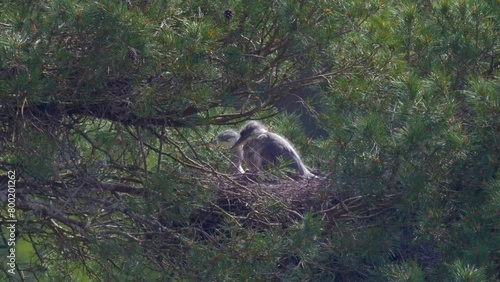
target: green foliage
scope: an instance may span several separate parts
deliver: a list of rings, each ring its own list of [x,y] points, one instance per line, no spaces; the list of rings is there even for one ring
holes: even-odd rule
[[[4,185],[6,171],[18,170],[19,206],[16,214],[23,241],[33,245],[33,259],[28,266],[24,256],[19,270],[39,281],[108,281],[168,280],[182,281],[492,281],[500,278],[500,138],[499,1],[462,0],[406,1],[235,1],[68,1],[50,0],[46,1],[2,1],[0,5],[0,185]],[[214,142],[216,135],[228,128],[238,128],[248,118],[262,118],[272,131],[283,135],[293,143],[307,165],[320,172],[329,181],[313,194],[318,205],[294,206],[298,203],[272,195],[262,201],[231,200],[216,181],[227,180],[230,152]],[[303,105],[300,111],[279,113],[275,105],[291,101]],[[232,194],[238,199],[249,188],[234,180]],[[286,190],[272,178],[270,192]],[[272,174],[284,175],[286,162]],[[306,133],[321,131],[323,136],[312,138]],[[8,217],[6,207],[0,211],[2,220]],[[8,277],[3,263],[1,279]],[[231,8],[231,20],[223,14]],[[304,125],[305,116],[314,122]]]
[[[461,261],[457,260],[453,264],[449,266],[449,269],[452,274],[452,281],[488,281],[485,269],[480,267],[479,269],[469,265],[464,265]]]
[[[410,262],[402,265],[394,265],[388,266],[385,275],[388,281],[404,281],[421,282],[425,281],[425,273],[419,268],[418,264],[414,262]]]

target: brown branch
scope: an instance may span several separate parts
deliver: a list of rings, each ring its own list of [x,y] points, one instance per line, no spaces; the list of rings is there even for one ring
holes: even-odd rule
[[[113,184],[101,183],[100,182],[99,187],[107,191],[112,192],[124,193],[132,195],[137,195],[142,196],[147,198],[150,195],[148,190],[143,188],[137,188],[129,186],[117,184]]]
[[[44,216],[54,219],[70,227],[76,231],[80,234],[84,234],[85,225],[84,223],[67,217],[61,213],[48,209],[26,199],[22,199],[18,196],[16,203],[16,208],[26,211],[33,211],[39,213]]]

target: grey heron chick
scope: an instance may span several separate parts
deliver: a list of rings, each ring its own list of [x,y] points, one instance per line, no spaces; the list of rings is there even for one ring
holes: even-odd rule
[[[249,121],[243,128],[240,133],[240,137],[233,146],[236,150],[242,149],[243,153],[243,158],[250,172],[256,173],[260,170],[267,168],[270,165],[279,166],[279,160],[280,158],[290,163],[289,167],[298,172],[298,174],[306,178],[310,178],[315,177],[303,163],[297,152],[288,140],[276,133],[269,132],[266,126],[259,122],[255,121]]]
[[[236,142],[240,138],[240,134],[234,130],[230,129],[221,133],[217,136],[217,140],[221,143],[227,147],[232,148]],[[231,163],[231,173],[243,173],[245,172],[241,165],[243,158],[243,147],[239,147],[233,150],[233,154],[230,159]]]

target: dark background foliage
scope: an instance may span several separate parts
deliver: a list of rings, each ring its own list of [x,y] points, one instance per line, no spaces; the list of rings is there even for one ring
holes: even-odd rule
[[[1,278],[16,281],[445,281],[492,281],[500,278],[500,184],[498,168],[500,163],[499,2],[494,0],[428,1],[220,1],[49,1],[0,1],[0,199],[4,204],[0,212],[3,223],[10,218],[7,204],[8,171],[16,171],[16,276],[7,272],[8,231],[3,224]],[[291,181],[276,175],[261,183],[241,183],[228,173],[228,150],[215,143],[215,136],[227,128],[240,128],[248,119],[262,119],[272,130],[292,140],[306,163],[323,177],[309,181]]]

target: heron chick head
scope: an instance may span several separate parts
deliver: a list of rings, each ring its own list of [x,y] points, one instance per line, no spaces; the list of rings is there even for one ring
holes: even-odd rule
[[[239,135],[241,136],[239,138],[232,147],[233,148],[244,145],[248,142],[256,138],[262,134],[268,132],[267,127],[261,123],[257,121],[250,121],[243,127]]]
[[[233,147],[236,142],[240,137],[240,134],[234,130],[229,129],[221,133],[217,136],[217,140],[221,143],[229,147]]]

